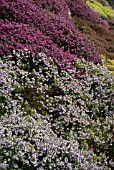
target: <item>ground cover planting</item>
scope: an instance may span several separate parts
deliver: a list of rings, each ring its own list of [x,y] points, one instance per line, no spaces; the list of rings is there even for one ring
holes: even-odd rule
[[[1,0],[0,11],[0,170],[113,170],[113,126],[114,94],[114,57],[114,37],[114,23],[113,18],[106,19],[89,7],[84,0],[22,0]],[[107,1],[99,0],[98,2],[104,5]]]
[[[99,24],[103,24],[105,28],[107,28],[108,30],[109,27],[106,21],[102,19],[100,15],[94,11],[90,9],[90,7],[86,5],[85,1],[81,0],[83,1],[77,0],[72,0],[74,1],[68,0],[69,7],[73,14],[74,15],[75,15],[85,20],[85,19],[94,23],[95,25],[95,23]]]
[[[26,45],[30,46],[30,43],[34,44],[31,47],[34,52],[34,47],[34,46],[38,46],[41,45],[44,49],[46,54],[48,55],[44,46],[44,43],[38,43],[37,38],[38,35],[36,33],[36,40],[34,39],[31,43],[28,39],[28,38],[32,40],[31,30],[33,26],[35,30],[37,29],[43,33],[43,35],[46,35],[48,40],[49,39],[53,41],[53,46],[55,43],[59,49],[60,47],[62,51],[57,53],[68,52],[72,55],[77,55],[73,57],[82,57],[86,59],[95,63],[99,63],[100,61],[99,55],[97,50],[95,47],[94,43],[88,40],[81,34],[76,30],[73,24],[70,20],[67,15],[63,13],[63,17],[60,17],[59,12],[54,14],[53,10],[57,11],[56,8],[57,8],[57,4],[55,2],[55,9],[51,10],[51,11],[46,8],[41,7],[42,4],[39,0],[39,4],[37,1],[23,1],[23,3],[19,0],[15,1],[3,1],[1,8],[1,18],[0,23],[1,21],[1,25],[0,29],[3,36],[1,36],[1,41],[2,51],[0,52],[6,52],[8,47],[9,47],[9,53],[11,53],[12,48],[17,45],[20,44],[20,46],[25,46],[26,49]],[[19,31],[12,28],[10,29],[11,25],[15,27],[16,23],[15,22],[19,24],[25,24],[27,33],[25,32],[25,37],[21,35],[23,31],[21,27]],[[15,39],[15,35],[19,37],[20,37],[17,42],[17,44],[16,45],[13,38],[12,40],[12,35],[13,33]],[[55,56],[55,48],[54,50],[53,48],[51,53]],[[61,1],[61,5],[64,10],[64,5],[63,1]],[[88,8],[84,11],[86,12],[89,7],[85,4]],[[50,51],[51,51],[51,47],[48,47]],[[26,33],[29,37],[27,38],[26,37]],[[105,21],[101,19],[103,23]],[[26,41],[22,39],[26,38]],[[92,15],[87,14],[87,15],[92,16]],[[67,8],[69,9],[68,6],[67,4]],[[7,38],[7,41],[4,40]],[[38,51],[36,50],[35,50],[36,53]],[[60,54],[58,54],[59,58]],[[95,17],[97,18],[101,17],[99,16],[100,17]],[[93,22],[95,22],[94,19]]]
[[[1,136],[0,143],[0,159],[1,161],[0,165],[1,169],[55,169],[99,169],[111,169],[112,165],[112,127],[113,105],[112,101],[113,99],[113,80],[114,78],[106,68],[101,66],[97,66],[84,60],[77,59],[75,62],[75,67],[79,73],[81,69],[81,75],[79,79],[75,73],[77,71],[69,70],[69,74],[65,71],[59,72],[57,66],[51,58],[47,60],[46,54],[40,53],[40,59],[31,58],[29,51],[25,50],[26,51],[14,51],[14,56],[5,56],[0,59],[0,73],[1,77],[0,82],[0,100],[1,104],[0,107],[1,112],[0,117],[0,132]]]
[[[113,9],[108,5],[107,4],[105,1],[103,5],[101,5],[103,4],[96,0],[89,1],[91,0],[87,0],[86,3],[86,4],[99,13],[101,13],[99,14],[105,18],[109,18],[114,17],[114,9]]]
[[[76,17],[73,17],[73,20],[76,28],[87,37],[92,41],[94,41],[95,44],[101,55],[105,55],[107,59],[109,59],[113,60],[114,58],[114,22],[113,18],[108,19],[109,26],[110,24],[109,30],[103,29],[105,28],[101,25],[95,25],[91,23],[89,23],[83,20],[78,17],[74,16]]]
[[[113,73],[114,73],[114,60],[112,60],[105,57],[107,56],[102,55],[103,62],[106,67]]]

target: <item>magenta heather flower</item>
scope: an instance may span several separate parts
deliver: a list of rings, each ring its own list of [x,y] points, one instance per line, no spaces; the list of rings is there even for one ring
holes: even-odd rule
[[[109,27],[108,23],[104,20],[102,19],[100,15],[96,12],[94,11],[88,6],[87,5],[84,1],[85,0],[66,0],[69,8],[70,8],[72,15],[75,15],[81,18],[82,19],[89,21],[95,24],[96,22],[96,24],[100,24],[104,25],[107,30]]]
[[[1,18],[0,22],[1,24],[0,28],[1,32],[1,37],[0,35],[2,53],[11,53],[13,49],[22,49],[26,48],[33,52],[37,53],[43,51],[48,56],[52,56],[61,68],[65,68],[69,62],[72,68],[72,63],[74,58],[83,58],[94,63],[98,63],[101,61],[98,52],[95,47],[94,43],[90,41],[81,34],[75,27],[71,21],[68,14],[70,10],[69,1],[62,1],[64,0],[57,1],[53,0],[51,1],[47,0],[45,1],[25,0],[22,2],[21,0],[11,1],[13,0],[6,1],[8,0],[2,0],[1,7],[0,6],[1,12]]]

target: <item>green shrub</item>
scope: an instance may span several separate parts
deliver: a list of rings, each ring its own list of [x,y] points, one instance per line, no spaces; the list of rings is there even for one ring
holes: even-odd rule
[[[114,10],[109,6],[104,6],[99,2],[96,0],[87,0],[86,3],[86,4],[92,8],[94,10],[99,13],[102,17],[106,18],[110,18],[114,17]]]

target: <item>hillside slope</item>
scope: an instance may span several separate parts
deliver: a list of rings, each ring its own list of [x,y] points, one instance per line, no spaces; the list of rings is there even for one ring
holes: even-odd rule
[[[0,170],[113,170],[113,121],[114,99],[114,73],[114,57],[114,19],[111,12],[110,17],[102,17],[101,13],[96,12],[85,3],[89,2],[83,0],[6,0],[1,0],[0,11],[0,102]],[[104,0],[98,0],[104,9],[106,5]],[[109,11],[105,14],[109,16]],[[108,69],[103,65],[107,65]]]
[[[33,52],[37,53],[42,51],[49,55],[55,58],[56,62],[63,66],[59,66],[64,68],[66,64],[64,62],[72,64],[73,58],[84,58],[88,61],[92,61],[94,63],[100,63],[100,54],[106,55],[108,58],[113,59],[114,53],[113,48],[114,50],[114,36],[113,21],[108,22],[104,19],[102,19],[100,15],[92,10],[87,6],[83,0],[81,1],[77,0],[72,1],[68,0],[66,1],[60,0],[59,2],[54,0],[50,1],[49,0],[41,1],[36,1],[32,0],[28,1],[23,1],[23,4],[20,0],[12,1],[2,0],[0,8],[0,23],[1,25],[0,30],[1,34],[0,38],[1,42],[0,47],[1,49],[0,54],[11,54],[13,49],[21,49],[26,48]],[[68,57],[65,59],[64,57],[65,62],[62,58],[63,55]],[[85,30],[76,29],[78,23],[78,27]],[[87,33],[86,37],[82,34],[86,32]],[[69,12],[71,13],[71,17],[69,16]],[[75,25],[72,20],[74,18]],[[89,39],[87,38],[89,34],[90,35]],[[81,20],[86,22],[82,22],[81,24]],[[85,24],[83,29],[83,24],[83,23]],[[94,39],[95,45],[93,42]],[[96,43],[97,49],[95,46]]]

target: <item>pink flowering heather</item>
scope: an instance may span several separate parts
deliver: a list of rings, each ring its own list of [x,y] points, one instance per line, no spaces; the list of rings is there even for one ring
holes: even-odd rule
[[[62,0],[58,2],[59,1],[39,1],[29,0],[19,1],[21,0],[12,1],[2,0],[2,4],[0,8],[1,12],[1,16],[0,25],[1,25],[0,29],[2,34],[0,38],[1,42],[1,53],[11,53],[12,49],[22,49],[26,48],[38,54],[38,52],[42,51],[49,55],[53,56],[57,60],[58,64],[64,63],[66,66],[68,62],[72,63],[73,58],[82,57],[89,61],[91,61],[94,63],[100,63],[100,58],[96,49],[93,42],[90,41],[86,38],[75,28],[68,15],[69,9],[67,2]],[[62,56],[62,60],[60,59]]]
[[[95,23],[98,24],[103,24],[106,29],[110,28],[109,27],[108,23],[104,20],[102,19],[100,15],[96,12],[94,11],[88,6],[87,5],[84,1],[85,0],[66,0],[69,7],[73,15],[75,15],[85,20],[90,21],[95,24]]]

